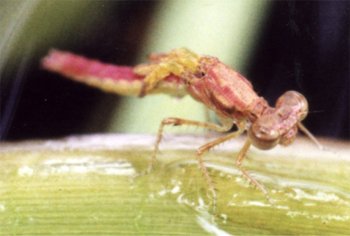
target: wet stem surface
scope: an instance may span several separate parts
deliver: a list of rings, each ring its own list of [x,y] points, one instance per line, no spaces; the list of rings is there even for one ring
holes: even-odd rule
[[[0,197],[0,235],[19,234],[25,235],[54,233],[64,235],[117,234],[159,234],[163,235],[244,234],[252,233],[261,234],[348,234],[350,219],[350,191],[348,184],[350,169],[349,165],[340,161],[319,161],[289,157],[282,158],[278,157],[257,155],[252,152],[244,163],[245,168],[268,189],[271,202],[258,190],[248,184],[234,165],[235,153],[223,151],[213,151],[204,157],[217,189],[217,209],[213,210],[211,197],[207,193],[207,185],[197,165],[194,151],[162,150],[158,158],[158,166],[149,174],[144,174],[152,151],[134,148],[121,150],[86,150],[72,149],[29,151],[18,151],[1,152]]]

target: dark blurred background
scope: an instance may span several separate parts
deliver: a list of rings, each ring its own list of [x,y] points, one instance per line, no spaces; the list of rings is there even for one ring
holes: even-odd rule
[[[92,88],[64,79],[60,76],[40,69],[40,59],[47,54],[50,48],[58,48],[117,64],[132,65],[136,63],[141,51],[146,49],[148,35],[154,26],[155,15],[162,11],[165,15],[175,10],[181,20],[182,11],[165,7],[166,1],[34,1],[1,0],[0,5],[0,24],[3,37],[0,42],[0,140],[16,140],[60,137],[72,134],[111,132],[110,124],[119,111],[114,109],[121,103],[120,97],[104,93]],[[350,39],[349,35],[350,11],[349,1],[266,1],[266,5],[253,45],[246,63],[239,69],[253,84],[259,95],[263,96],[272,104],[285,90],[297,90],[304,94],[309,101],[310,113],[304,124],[316,135],[349,140],[350,134],[349,118],[350,110],[350,78],[349,67]],[[225,32],[231,30],[220,25],[214,26],[225,37]],[[193,26],[190,21],[182,26],[191,32]],[[205,6],[210,8],[216,1],[202,1],[211,3]],[[235,62],[224,61],[230,65],[235,66]],[[146,116],[150,114],[135,114],[135,116]],[[174,45],[175,48],[189,45]],[[220,43],[211,47],[222,47]],[[174,37],[183,37],[174,33]],[[208,31],[213,27],[208,25]]]

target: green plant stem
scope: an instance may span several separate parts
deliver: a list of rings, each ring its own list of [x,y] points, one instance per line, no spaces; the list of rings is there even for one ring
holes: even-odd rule
[[[162,143],[157,166],[150,174],[144,174],[151,156],[153,137],[133,135],[96,135],[83,137],[73,137],[62,140],[47,140],[31,142],[9,143],[0,144],[0,235],[128,235],[207,235],[272,234],[306,234],[310,235],[349,234],[350,212],[350,163],[346,156],[349,151],[349,144],[343,144],[342,153],[331,151],[319,151],[314,147],[300,149],[304,141],[280,153],[250,151],[243,165],[250,173],[269,190],[270,203],[260,191],[249,185],[234,166],[235,156],[239,150],[240,143],[234,141],[205,155],[205,160],[217,189],[217,209],[213,211],[205,180],[202,176],[195,160],[195,147],[207,140],[193,136],[169,136]],[[298,154],[298,149],[304,152]]]

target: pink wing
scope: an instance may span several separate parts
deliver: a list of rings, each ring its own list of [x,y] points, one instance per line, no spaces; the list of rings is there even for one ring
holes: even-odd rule
[[[141,90],[143,77],[138,75],[133,72],[133,67],[127,66],[122,66],[103,63],[96,60],[89,59],[72,53],[56,50],[51,50],[47,56],[43,58],[41,64],[44,69],[61,74],[71,79],[105,91],[128,96],[138,96]],[[163,93],[175,96],[183,96],[187,93],[184,85],[181,79],[175,76],[169,76],[166,80],[162,81],[151,93]]]

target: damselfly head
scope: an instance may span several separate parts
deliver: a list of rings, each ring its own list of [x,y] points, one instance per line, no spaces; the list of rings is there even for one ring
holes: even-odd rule
[[[298,129],[298,125],[306,116],[308,112],[308,105],[307,101],[303,95],[295,91],[288,91],[279,97],[276,103],[276,107],[263,114],[253,122],[248,132],[249,137],[253,145],[260,149],[270,149],[278,144],[285,145],[291,144],[295,139]]]

